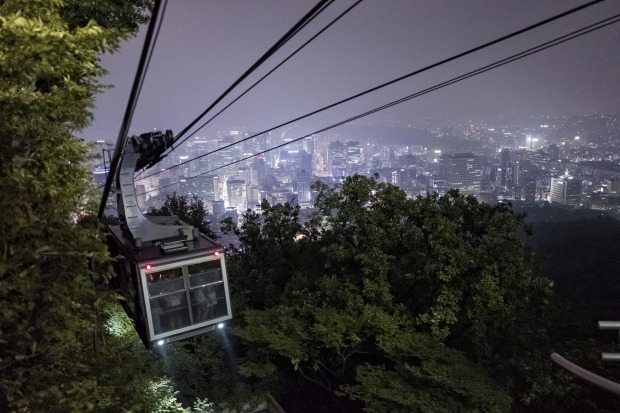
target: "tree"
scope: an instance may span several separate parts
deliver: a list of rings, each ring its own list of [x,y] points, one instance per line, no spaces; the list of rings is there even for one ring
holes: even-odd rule
[[[201,198],[194,195],[190,198],[186,195],[184,196],[173,193],[173,196],[168,195],[162,206],[158,209],[154,208],[149,212],[153,215],[174,215],[183,221],[195,227],[204,234],[214,239],[218,236],[212,230],[210,222],[205,219],[207,212],[204,203]]]
[[[561,222],[538,222],[534,224],[534,235],[528,240],[541,259],[541,266],[546,274],[554,281],[555,298],[551,334],[554,351],[583,367],[615,382],[620,382],[620,371],[616,363],[602,362],[600,356],[601,352],[618,352],[618,338],[616,333],[598,331],[597,320],[615,320],[620,310],[617,302],[618,292],[617,273],[619,248],[615,241],[620,234],[620,224],[617,219],[598,217],[592,219],[575,218],[571,221]],[[548,404],[568,412],[595,411],[619,411],[620,405],[616,396],[571,376],[563,379],[572,390],[567,394],[550,399]],[[547,406],[543,405],[537,411],[542,411]],[[591,406],[588,411],[586,404]]]
[[[140,26],[148,21],[148,16],[144,13],[152,8],[153,0],[128,0],[120,2],[109,0],[65,0],[59,11],[62,17],[68,24],[71,29],[78,27],[86,27],[90,22],[94,22],[100,27],[111,30],[115,30],[121,35],[130,35],[137,32]]]
[[[171,382],[166,376],[164,367],[153,353],[146,351],[134,328],[133,322],[128,319],[121,306],[115,302],[108,302],[102,308],[103,327],[100,333],[102,338],[96,359],[90,362],[90,373],[96,380],[96,385],[90,397],[96,412],[139,411],[165,413],[190,413],[190,409],[184,407],[177,399],[177,392]],[[193,409],[197,412],[212,413],[206,400],[195,400],[198,406],[202,405],[202,410]]]
[[[446,412],[502,412],[509,411],[511,403],[510,396],[498,390],[486,371],[469,360],[461,353],[449,347],[442,345],[429,336],[410,332],[403,332],[399,335],[382,340],[380,346],[389,356],[392,367],[388,368],[382,365],[364,364],[358,368],[354,385],[345,386],[345,391],[350,397],[364,401],[368,412]]]
[[[98,227],[79,225],[78,220],[88,209],[88,190],[92,188],[87,165],[89,146],[72,134],[88,124],[94,95],[102,88],[97,79],[104,71],[98,64],[99,53],[112,50],[122,38],[136,28],[136,22],[124,27],[129,20],[110,18],[104,28],[88,18],[114,17],[114,9],[141,15],[146,4],[108,1],[88,3],[103,12],[97,16],[86,10],[78,20],[80,1],[41,0],[36,2],[8,0],[0,3],[0,203],[3,213],[0,217],[0,321],[0,411],[80,411],[119,411],[128,405],[139,406],[145,392],[135,392],[123,401],[109,397],[127,383],[126,359],[117,364],[118,371],[103,363],[117,357],[130,357],[126,351],[118,354],[106,347],[101,304],[108,294],[100,287],[107,276],[108,255]]]
[[[374,256],[372,261],[385,263],[387,280],[395,301],[405,306],[420,328],[486,366],[501,380],[508,383],[518,399],[535,398],[529,391],[545,388],[552,367],[547,359],[551,346],[546,332],[549,301],[552,295],[550,281],[537,273],[535,256],[521,238],[530,231],[522,216],[514,213],[508,204],[488,205],[452,190],[442,197],[435,194],[411,200],[398,188],[361,177],[351,177],[342,187],[331,189],[323,187],[318,198],[318,204],[329,225],[326,236],[330,245],[344,245],[343,261],[352,266],[363,263],[371,253],[380,254],[381,260]],[[536,369],[537,375],[530,375]]]
[[[242,323],[235,331],[248,348],[241,374],[277,384],[270,372],[281,377],[301,377],[325,390],[323,396],[342,404],[335,394],[362,401],[368,411],[432,411],[439,406],[466,411],[507,411],[511,403],[507,393],[517,402],[534,397],[549,377],[546,348],[545,315],[550,294],[549,281],[536,273],[534,257],[520,238],[527,229],[521,216],[514,214],[508,205],[488,206],[452,191],[442,198],[432,195],[409,200],[399,188],[356,175],[335,188],[318,185],[317,214],[308,223],[300,224],[296,207],[262,204],[262,214],[248,212],[237,229],[241,246],[230,254],[231,290],[240,296]],[[399,393],[407,388],[412,398],[400,398]]]
[[[249,405],[257,405],[261,395],[251,393],[249,389],[241,384],[236,373],[236,364],[229,365],[235,358],[234,351],[223,332],[220,334],[212,333],[169,344],[160,350],[166,365],[166,371],[178,393],[177,399],[186,405],[200,403],[207,397],[210,402],[222,409],[226,407],[232,410],[241,411]]]

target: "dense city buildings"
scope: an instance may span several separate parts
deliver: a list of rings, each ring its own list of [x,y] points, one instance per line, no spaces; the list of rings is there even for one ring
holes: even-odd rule
[[[346,127],[335,133],[317,135],[297,141],[292,128],[284,133],[271,132],[258,135],[240,128],[223,131],[214,136],[196,136],[158,164],[159,173],[136,181],[145,209],[159,206],[166,197],[175,193],[200,197],[216,217],[257,208],[264,199],[271,203],[289,202],[308,209],[313,206],[315,193],[311,187],[318,180],[333,186],[352,174],[377,175],[380,181],[399,186],[410,198],[436,191],[441,195],[451,188],[489,203],[507,200],[533,204],[547,202],[566,208],[585,208],[617,212],[620,205],[620,121],[614,117],[598,115],[545,118],[541,121],[473,123],[424,130],[408,128],[379,128],[375,126]],[[92,174],[97,182],[102,182],[106,172],[102,161]],[[252,156],[280,144],[286,144],[279,149]],[[105,145],[100,142],[98,151]]]

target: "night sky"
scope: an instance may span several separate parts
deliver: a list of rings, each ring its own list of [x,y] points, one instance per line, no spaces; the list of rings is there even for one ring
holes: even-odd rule
[[[249,131],[260,131],[504,35],[584,3],[580,1],[534,0],[365,0],[247,95],[200,132],[200,136],[212,135],[219,130],[243,128]],[[131,133],[166,128],[178,132],[207,107],[306,13],[316,1],[288,0],[171,0],[167,7],[163,25],[132,122]],[[500,116],[558,115],[620,112],[620,24],[615,24],[514,63],[445,88],[365,119],[366,123],[423,126],[428,119],[436,119],[446,123],[487,119]],[[620,12],[620,0],[607,1],[533,31],[407,80],[303,122],[301,127],[313,130],[413,93]],[[103,81],[115,87],[97,97],[93,125],[81,133],[85,138],[115,140],[122,120],[143,42],[144,29],[140,36],[122,45],[117,53],[103,56],[102,61],[110,73]],[[245,82],[223,104],[230,101],[354,2],[338,0]]]

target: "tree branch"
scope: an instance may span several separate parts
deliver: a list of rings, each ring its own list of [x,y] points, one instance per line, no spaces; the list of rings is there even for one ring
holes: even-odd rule
[[[327,381],[326,379],[327,385],[316,379],[314,379],[306,375],[303,370],[303,367],[299,367],[299,371],[304,378],[316,384],[330,392],[332,392],[331,384],[328,379]]]

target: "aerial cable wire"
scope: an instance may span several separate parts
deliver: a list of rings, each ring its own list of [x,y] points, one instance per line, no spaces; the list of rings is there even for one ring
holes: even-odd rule
[[[360,3],[364,0],[357,0],[356,2],[344,11],[321,30],[298,48],[286,58],[248,88],[241,94],[227,105],[189,134],[180,142],[176,145],[177,147],[183,144],[188,139],[207,125],[216,118],[223,112],[249,92],[266,78],[288,61],[315,39],[338,21],[347,14]],[[140,173],[135,179],[139,179]]]
[[[223,99],[240,83],[244,80],[278,50],[296,34],[307,24],[316,17],[330,5],[332,4],[334,0],[320,0],[314,7],[267,51],[211,104],[187,126],[173,139],[173,144],[182,136],[188,132],[193,127]]]
[[[186,133],[202,118],[218,103],[240,83],[278,50],[301,30],[336,0],[321,0],[313,8],[266,52],[220,96],[206,109],[175,136],[173,140],[173,145],[178,140]],[[170,150],[174,150],[173,146]]]
[[[177,148],[188,139],[207,125],[240,99],[248,93],[255,87],[303,49],[314,40],[348,13],[360,3],[364,0],[358,0],[334,19],[327,25],[303,44],[277,65],[248,88],[241,94],[210,118],[192,132],[188,134],[183,140],[176,145]],[[138,180],[147,169],[143,169],[133,180]],[[142,179],[152,176],[153,174],[143,177]],[[180,133],[177,137],[181,137]]]
[[[161,11],[161,17],[156,29],[152,42],[149,49],[149,52],[144,71],[145,75],[148,70],[150,65],[151,59],[153,55],[154,47],[158,40],[159,35],[161,30],[163,19],[164,14],[165,16],[166,8],[169,0],[164,0]],[[140,96],[143,84],[144,84],[145,77],[144,75],[140,81],[140,84],[138,90],[137,95]]]
[[[155,0],[143,47],[126,109],[116,142],[114,154],[111,162],[109,171],[104,188],[98,213],[98,219],[102,218],[110,191],[120,160],[133,115],[137,102],[142,83],[146,72],[147,63],[149,54],[155,44],[153,38],[156,27],[160,24],[163,19],[163,12],[160,19],[159,17],[162,4],[161,0]],[[162,0],[166,4],[167,0]]]
[[[167,170],[175,168],[204,157],[239,144],[282,127],[322,112],[368,94],[416,75],[460,58],[509,39],[547,24],[602,2],[606,0],[594,0],[541,21],[486,43],[417,70],[354,95],[296,118],[237,141],[201,155],[171,166]],[[144,179],[156,175],[162,172],[161,170],[141,178]]]
[[[286,59],[259,80],[238,97],[210,119],[207,122],[207,123],[211,121],[247,93],[270,74],[278,68],[319,35],[317,34],[309,41],[305,43]],[[327,7],[332,4],[335,0],[329,0],[309,19],[308,19],[288,36],[287,40],[291,38],[307,25]],[[319,34],[326,30],[330,26],[338,20],[351,9],[363,0],[358,0],[356,3],[339,16],[327,26],[319,32]],[[153,47],[151,47],[147,59],[145,71],[148,70],[153,52]],[[161,23],[157,28],[154,37],[153,44],[156,44],[161,28]],[[144,82],[144,78],[141,78],[138,90],[138,97],[140,93]],[[162,11],[163,15],[167,4],[167,0],[165,0]],[[106,185],[104,184],[97,187],[96,189],[101,189]],[[186,140],[182,140],[177,146],[181,145]],[[205,122],[198,130],[204,127],[206,124]],[[145,171],[145,168],[138,176]],[[181,136],[180,133],[177,138]]]
[[[154,47],[153,47],[157,42],[162,25],[160,19],[160,23],[158,25],[153,38],[152,44],[149,49],[148,56],[146,62],[144,71],[145,73],[148,71],[153,53]],[[139,84],[137,93],[138,97],[141,93],[144,82],[145,77],[143,76]],[[167,5],[167,0],[165,0],[162,6],[162,16],[164,16]],[[109,174],[109,169],[104,166],[104,170],[106,173],[106,180],[108,172]],[[102,188],[106,185],[104,183],[96,188],[97,190]],[[104,161],[105,164],[105,158]]]
[[[477,69],[402,98],[371,110],[315,131],[311,133],[265,150],[207,171],[191,177],[185,177],[186,181],[208,174],[263,154],[283,147],[315,135],[370,115],[442,88],[502,66],[555,46],[613,24],[620,22],[620,13],[613,16],[569,33],[526,50]],[[141,195],[163,189],[179,183],[177,182],[169,184],[138,194]]]

